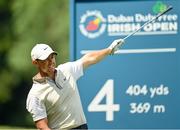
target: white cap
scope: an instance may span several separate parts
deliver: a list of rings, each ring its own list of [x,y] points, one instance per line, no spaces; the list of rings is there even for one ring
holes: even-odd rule
[[[43,60],[47,59],[49,55],[53,53],[58,54],[56,52],[52,50],[52,49],[49,45],[45,44],[36,44],[31,51],[31,56],[32,60],[37,60],[35,59]]]

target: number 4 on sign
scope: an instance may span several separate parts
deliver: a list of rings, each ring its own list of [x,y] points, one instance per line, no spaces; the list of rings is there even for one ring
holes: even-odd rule
[[[119,111],[120,109],[120,105],[118,104],[113,104],[114,102],[114,83],[112,79],[109,80],[108,79],[102,88],[95,97],[89,105],[88,107],[88,111],[93,112],[104,112],[102,111],[106,112],[106,121],[113,121],[114,119],[114,113],[115,111]],[[106,97],[106,104],[100,104],[104,97]]]

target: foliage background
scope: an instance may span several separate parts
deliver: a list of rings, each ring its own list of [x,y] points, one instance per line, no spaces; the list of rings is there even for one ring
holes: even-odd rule
[[[68,49],[69,45],[69,0],[0,0],[0,118],[0,125],[17,126],[30,127],[34,127],[31,117],[25,108],[26,97],[30,88],[32,84],[32,78],[36,71],[35,67],[32,65],[31,60],[30,53],[33,46],[38,43],[47,43],[59,53],[57,56],[57,64],[65,62],[69,60],[69,53]]]

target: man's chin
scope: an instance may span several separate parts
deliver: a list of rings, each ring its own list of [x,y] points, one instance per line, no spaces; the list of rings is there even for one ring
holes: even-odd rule
[[[49,72],[52,73],[56,72],[55,71],[55,69],[56,68],[53,67],[49,68]]]

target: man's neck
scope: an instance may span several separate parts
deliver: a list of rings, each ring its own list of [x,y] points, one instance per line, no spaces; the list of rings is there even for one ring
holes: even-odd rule
[[[42,77],[48,77],[53,80],[55,80],[56,70],[52,73],[45,73],[41,71],[39,71],[39,75]]]

